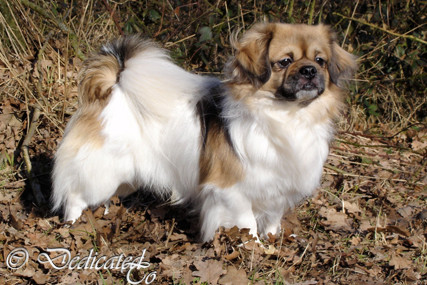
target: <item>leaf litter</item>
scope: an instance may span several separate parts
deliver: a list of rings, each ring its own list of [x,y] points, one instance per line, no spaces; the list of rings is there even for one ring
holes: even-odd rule
[[[37,259],[50,248],[63,248],[69,250],[71,256],[88,257],[92,249],[99,256],[113,257],[122,254],[126,257],[138,257],[145,251],[144,260],[150,264],[146,271],[134,273],[133,280],[141,280],[149,272],[156,272],[155,284],[269,284],[273,282],[288,284],[374,284],[388,283],[423,284],[426,274],[426,218],[425,153],[405,142],[405,137],[386,140],[374,137],[368,139],[360,135],[342,132],[332,146],[331,153],[326,164],[321,187],[316,195],[286,215],[282,223],[283,230],[279,236],[263,241],[263,245],[257,244],[247,230],[231,229],[220,229],[212,242],[202,244],[197,241],[197,217],[187,213],[188,209],[165,205],[159,198],[139,193],[121,201],[117,198],[112,199],[107,215],[104,207],[86,211],[75,224],[62,223],[57,215],[50,213],[47,205],[36,206],[31,201],[31,193],[12,181],[23,179],[17,171],[2,184],[9,185],[0,192],[0,231],[1,253],[0,282],[6,284],[30,283],[41,284],[61,283],[65,284],[102,282],[108,284],[126,281],[126,273],[120,270],[70,269],[57,270],[48,263],[42,263]],[[5,263],[10,252],[22,246],[29,251],[29,260],[25,266],[17,270],[10,270]],[[22,112],[17,104],[6,102],[1,107],[14,115]],[[39,148],[33,150],[35,154],[53,146],[41,143]],[[43,132],[39,132],[36,139],[42,140]],[[13,143],[18,144],[17,136],[13,136]]]

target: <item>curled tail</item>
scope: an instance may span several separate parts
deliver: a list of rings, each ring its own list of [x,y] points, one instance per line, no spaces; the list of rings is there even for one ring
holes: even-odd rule
[[[148,49],[157,48],[156,44],[151,41],[136,35],[132,36],[128,36],[117,39],[103,46],[99,52],[93,55],[85,61],[80,76],[81,80],[79,83],[79,98],[81,106],[96,102],[105,102],[109,97],[111,93],[113,85],[119,82],[120,73],[124,70],[127,60]]]

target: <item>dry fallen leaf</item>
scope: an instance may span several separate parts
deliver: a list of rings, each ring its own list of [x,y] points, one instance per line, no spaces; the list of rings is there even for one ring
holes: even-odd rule
[[[322,207],[319,212],[319,214],[327,220],[320,222],[328,228],[335,231],[353,231],[353,229],[349,222],[350,220],[346,214],[341,212],[337,212],[334,208],[330,208]]]
[[[407,258],[400,256],[396,254],[392,254],[392,257],[389,262],[390,266],[394,266],[395,269],[407,269],[411,267],[412,263],[412,261]]]
[[[43,271],[36,271],[36,272],[32,277],[33,281],[37,283],[35,284],[47,284],[49,279],[49,275],[44,273]]]
[[[229,285],[244,285],[248,284],[248,281],[246,273],[244,269],[237,269],[233,266],[228,266],[227,269],[227,273],[219,279],[219,280],[218,284]]]
[[[160,269],[161,267],[163,273],[166,275],[175,279],[180,279],[182,275],[182,271],[185,267],[190,261],[184,259],[180,256],[177,254],[172,254],[174,255],[164,257],[161,262],[160,265]]]
[[[362,211],[359,206],[356,203],[346,202],[344,204],[345,209],[348,213],[357,214],[362,212]]]
[[[195,267],[196,265],[197,271],[193,272],[193,276],[196,276],[201,278],[200,282],[207,282],[210,284],[217,284],[220,277],[222,275],[227,272],[223,269],[223,263],[220,261],[210,259],[205,261],[201,260],[195,261],[194,263]]]
[[[404,271],[404,276],[411,281],[416,281],[421,279],[421,274],[417,272],[416,272],[412,269],[408,269]]]
[[[423,140],[425,141],[413,141],[411,145],[412,145],[412,149],[415,151],[418,151],[423,150],[427,148],[427,140]]]
[[[405,207],[398,209],[397,212],[404,218],[409,218],[414,212],[414,208],[409,206],[405,206]]]
[[[240,255],[239,251],[235,250],[231,253],[223,256],[224,259],[228,260],[232,260],[236,258]]]

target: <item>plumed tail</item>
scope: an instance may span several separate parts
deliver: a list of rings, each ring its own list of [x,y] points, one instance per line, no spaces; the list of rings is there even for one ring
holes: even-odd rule
[[[79,98],[81,106],[96,102],[102,103],[107,101],[112,91],[112,88],[119,80],[120,73],[124,70],[127,60],[143,52],[148,49],[158,49],[155,43],[149,40],[143,38],[137,35],[120,38],[103,46],[100,51],[86,60],[81,71],[79,87]]]

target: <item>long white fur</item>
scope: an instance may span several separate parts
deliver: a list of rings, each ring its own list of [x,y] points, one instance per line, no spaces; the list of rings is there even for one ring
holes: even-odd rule
[[[200,98],[201,90],[208,80],[187,72],[173,64],[160,49],[151,48],[126,61],[126,66],[112,92],[108,103],[101,112],[103,145],[99,148],[89,140],[73,155],[71,139],[67,135],[79,119],[79,111],[67,126],[66,134],[55,156],[53,201],[54,209],[65,208],[65,220],[76,220],[85,208],[106,202],[115,194],[127,195],[142,186],[149,186],[160,194],[170,193],[176,201],[195,200],[200,209],[202,239],[206,241],[212,238],[219,226],[247,228],[255,235],[259,232],[264,235],[268,233],[276,234],[280,229],[280,221],[284,212],[314,192],[319,184],[323,164],[327,157],[329,143],[333,134],[332,121],[323,119],[328,107],[328,96],[333,96],[326,92],[304,109],[293,102],[279,103],[263,90],[254,95],[257,103],[250,106],[231,97],[227,97],[225,115],[229,123],[230,138],[243,167],[243,179],[227,189],[222,189],[215,185],[199,185],[199,160],[201,148],[201,126],[195,107]]]
[[[199,99],[196,92],[203,80],[197,76],[186,72],[172,63],[160,50],[154,49],[138,55],[128,61],[118,83],[113,88],[110,100],[101,113],[103,144],[101,148],[93,147],[90,140],[78,150],[75,157],[67,144],[73,139],[66,136],[74,126],[77,119],[73,118],[68,126],[63,140],[55,156],[53,201],[54,209],[65,208],[64,220],[75,220],[81,215],[81,211],[89,206],[98,205],[110,199],[120,185],[120,194],[131,193],[143,185],[157,190],[161,194],[166,190],[174,189],[174,200],[185,199],[195,196],[198,184],[199,137],[200,127],[199,119],[195,116],[196,104]]]
[[[333,122],[329,120],[321,120],[327,110],[327,106],[317,106],[330,99],[331,94],[325,93],[322,99],[304,108],[288,102],[279,109],[271,105],[271,101],[263,99],[257,100],[257,110],[251,110],[238,102],[230,103],[230,134],[235,148],[244,166],[245,176],[242,181],[227,189],[220,189],[212,185],[206,186],[202,194],[204,203],[202,209],[202,216],[203,226],[202,231],[204,240],[209,240],[219,226],[230,227],[236,225],[241,228],[250,228],[250,232],[256,237],[258,231],[265,236],[269,233],[277,234],[280,229],[281,218],[286,211],[313,193],[319,185],[323,167],[329,151],[329,143],[333,136]],[[235,110],[241,110],[238,115]]]

